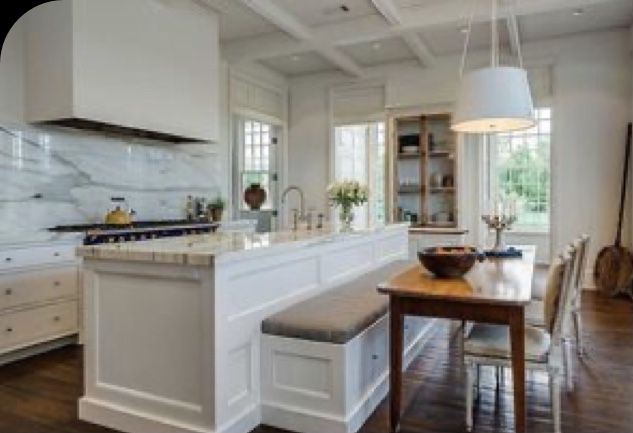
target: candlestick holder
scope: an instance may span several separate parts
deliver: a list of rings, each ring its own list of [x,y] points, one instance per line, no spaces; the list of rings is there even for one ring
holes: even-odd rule
[[[482,219],[489,229],[495,230],[495,243],[491,251],[496,252],[502,252],[506,250],[505,243],[503,239],[503,233],[505,230],[509,230],[517,219],[516,215],[482,215]]]

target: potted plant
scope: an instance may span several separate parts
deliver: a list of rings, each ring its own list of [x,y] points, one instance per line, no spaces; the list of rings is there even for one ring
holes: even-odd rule
[[[336,182],[330,185],[327,190],[329,200],[332,205],[336,206],[340,206],[339,218],[341,222],[341,231],[345,232],[352,231],[352,223],[354,218],[353,207],[362,205],[368,201],[369,192],[367,187],[354,180],[346,180],[348,181]]]
[[[210,214],[212,222],[217,222],[221,221],[223,213],[226,203],[224,199],[219,196],[208,203],[207,208]]]

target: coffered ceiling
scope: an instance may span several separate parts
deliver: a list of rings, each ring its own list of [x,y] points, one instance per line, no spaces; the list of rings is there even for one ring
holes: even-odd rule
[[[289,76],[332,70],[340,70],[352,76],[362,76],[366,67],[387,63],[407,61],[416,62],[422,67],[428,67],[440,56],[458,53],[462,50],[464,37],[463,29],[471,0],[196,0],[220,12],[220,33],[223,55],[232,63],[256,61]],[[523,42],[598,30],[624,27],[633,23],[633,2],[629,0],[500,0],[501,43],[513,50],[509,30],[516,24]],[[474,0],[476,7],[471,47],[475,49],[487,48],[490,43],[490,0]],[[509,11],[513,3],[517,18],[513,20]]]

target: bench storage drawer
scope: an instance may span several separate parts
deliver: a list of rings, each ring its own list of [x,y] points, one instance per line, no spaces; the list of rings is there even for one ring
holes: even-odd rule
[[[0,275],[0,311],[25,305],[46,302],[61,298],[77,298],[78,294],[78,270],[76,266],[72,266],[52,268],[26,272],[14,272]]]
[[[68,301],[41,307],[6,314],[0,317],[0,352],[11,350],[50,339],[72,334],[77,332],[78,320],[78,306],[77,301]]]

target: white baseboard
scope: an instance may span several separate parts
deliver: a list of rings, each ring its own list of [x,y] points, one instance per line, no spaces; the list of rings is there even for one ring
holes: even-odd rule
[[[0,355],[0,366],[13,362],[44,353],[53,350],[69,345],[77,344],[77,336],[69,336],[38,344],[13,351]]]
[[[153,414],[149,414],[138,411],[134,411],[129,408],[90,398],[82,397],[79,401],[79,419],[110,428],[128,433],[217,433],[212,429],[190,424],[176,423],[172,420],[158,417]]]
[[[233,420],[226,423],[218,429],[180,422],[170,419],[158,417],[154,414],[149,414],[138,411],[133,411],[128,408],[91,398],[84,397],[79,400],[79,419],[110,428],[128,433],[240,433],[252,431],[260,424],[261,417],[258,405],[254,405],[246,410]]]

